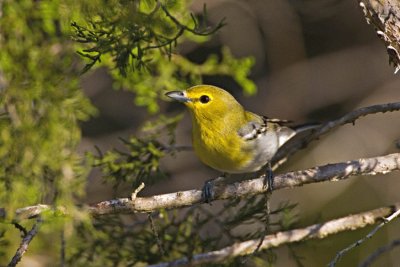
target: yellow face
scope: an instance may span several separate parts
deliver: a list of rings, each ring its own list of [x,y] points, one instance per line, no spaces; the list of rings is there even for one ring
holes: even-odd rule
[[[240,138],[236,131],[245,123],[245,112],[241,105],[226,91],[217,87],[208,85],[198,85],[190,88],[184,91],[173,91],[165,94],[173,99],[183,103],[187,106],[191,114],[193,124],[192,139],[195,152],[204,163],[220,171],[233,173],[240,172],[241,168],[248,163],[249,157],[242,150]]]
[[[215,119],[222,116],[227,113],[231,112],[237,108],[241,108],[240,104],[235,100],[233,96],[226,91],[217,87],[209,85],[198,85],[190,88],[184,91],[175,91],[167,93],[167,97],[168,96],[176,100],[185,104],[189,109],[194,117],[200,118],[208,120]]]

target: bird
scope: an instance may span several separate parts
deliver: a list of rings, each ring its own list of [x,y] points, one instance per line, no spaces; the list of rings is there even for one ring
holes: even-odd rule
[[[230,93],[223,89],[212,85],[197,85],[184,90],[167,92],[166,96],[185,105],[189,111],[192,123],[192,143],[195,153],[204,164],[223,173],[220,177],[207,181],[203,188],[203,199],[209,203],[214,197],[213,186],[217,181],[221,181],[230,174],[254,173],[266,167],[266,183],[271,191],[273,187],[273,175],[270,162],[273,157],[280,147],[297,133],[296,129],[286,126],[290,121],[270,118],[247,111]]]

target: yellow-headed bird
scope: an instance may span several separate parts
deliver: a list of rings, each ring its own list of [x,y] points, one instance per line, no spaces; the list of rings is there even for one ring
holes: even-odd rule
[[[270,161],[279,148],[288,140],[296,134],[295,130],[283,125],[286,121],[274,119],[270,119],[245,110],[230,93],[224,90],[215,86],[207,85],[198,85],[183,91],[173,91],[166,93],[167,96],[186,105],[190,112],[193,126],[192,137],[193,145],[195,152],[202,162],[209,166],[226,174],[233,173],[246,173],[255,172],[268,165]],[[205,186],[203,192],[206,202],[209,202],[213,197],[212,187],[213,181],[208,181]],[[269,190],[272,190],[272,172],[269,166],[267,174]]]

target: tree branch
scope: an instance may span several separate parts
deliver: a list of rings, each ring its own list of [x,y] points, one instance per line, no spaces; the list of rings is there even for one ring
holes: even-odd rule
[[[329,263],[329,267],[334,267],[341,258],[342,257],[349,251],[354,248],[360,245],[368,239],[372,237],[377,231],[383,227],[383,226],[399,216],[400,214],[400,209],[399,209],[392,214],[386,218],[383,218],[383,221],[364,237],[360,239],[344,249],[338,252],[333,260]]]
[[[363,262],[358,266],[360,267],[367,267],[371,265],[376,259],[384,253],[389,251],[400,245],[400,239],[396,239],[398,240],[394,240],[389,244],[379,248],[373,253]]]
[[[369,24],[373,25],[379,38],[383,41],[387,49],[389,57],[389,63],[394,65],[396,74],[400,69],[400,4],[398,0],[359,0],[359,5],[362,9],[367,22]]]
[[[37,233],[39,229],[39,227],[42,221],[39,217],[36,222],[33,226],[32,228],[23,238],[20,245],[12,259],[8,265],[8,267],[12,267],[16,266],[21,259],[24,253],[27,251],[29,244]]]
[[[290,172],[284,174],[278,175],[274,178],[274,190],[277,190],[290,187],[301,186],[305,184],[327,181],[336,181],[345,179],[351,176],[362,175],[370,175],[383,174],[400,169],[400,153],[396,153],[385,156],[363,159],[321,166],[300,171]],[[101,202],[90,207],[89,211],[95,215],[119,212],[153,212],[163,208],[171,209],[189,206],[203,202],[201,190],[188,190],[178,192],[147,197],[137,197],[135,201],[131,202],[128,198]],[[267,191],[264,182],[264,176],[256,179],[248,180],[232,184],[215,186],[215,200],[229,199],[264,193]]]
[[[395,102],[393,103],[380,104],[361,108],[350,112],[346,114],[340,118],[336,120],[330,121],[313,130],[313,132],[305,138],[297,140],[294,142],[289,141],[289,145],[284,147],[277,152],[272,160],[273,164],[279,166],[286,161],[289,156],[308,145],[311,141],[316,140],[321,136],[326,133],[333,129],[342,125],[350,123],[355,124],[355,121],[361,117],[371,114],[391,112],[400,110],[400,102]],[[274,170],[275,168],[278,166],[274,166]]]
[[[383,217],[388,216],[392,214],[400,209],[400,202],[390,206],[376,209],[353,215],[346,216],[341,218],[328,221],[320,224],[316,224],[303,228],[280,232],[265,236],[265,237],[259,250],[263,250],[279,246],[285,244],[297,242],[310,239],[321,239],[325,238],[329,235],[336,234],[345,231],[359,229],[375,223]],[[259,238],[239,243],[236,243],[231,246],[226,247],[222,249],[205,253],[193,255],[190,259],[185,257],[174,261],[151,265],[151,267],[160,267],[191,266],[208,263],[217,263],[240,256],[251,254],[256,249],[260,242]]]
[[[400,169],[400,152],[383,156],[361,159],[338,163],[325,165],[304,170],[285,173],[285,174],[276,175],[274,179],[274,190],[296,187],[311,183],[343,180],[353,176],[385,174]],[[153,212],[163,208],[168,209],[187,207],[199,203],[203,203],[201,190],[188,190],[183,191],[146,197],[136,197],[133,201],[128,198],[123,198],[105,201],[93,205],[88,208],[88,212],[93,215],[97,215],[117,213],[144,213]],[[264,177],[260,177],[255,179],[230,184],[214,186],[215,196],[214,200],[231,199],[264,193],[267,189],[264,184]],[[37,205],[19,209],[16,211],[17,219],[32,218],[37,216],[44,211],[54,209],[48,205]],[[56,212],[66,213],[65,209],[59,207]]]

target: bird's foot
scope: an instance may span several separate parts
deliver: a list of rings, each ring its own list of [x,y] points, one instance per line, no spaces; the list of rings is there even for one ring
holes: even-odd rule
[[[214,185],[214,179],[209,179],[211,180],[206,181],[203,187],[202,192],[202,199],[203,199],[205,203],[211,203],[211,202],[214,198],[214,189],[213,191]]]
[[[264,180],[264,188],[267,187],[267,191],[271,193],[272,193],[274,185],[274,174],[270,165],[269,165],[266,171],[266,172]]]
[[[225,176],[220,176],[220,177],[208,180],[205,183],[202,190],[202,199],[203,199],[205,203],[209,203],[210,204],[213,199],[214,201],[215,194],[214,190],[214,186],[217,184],[220,184],[225,178]]]

